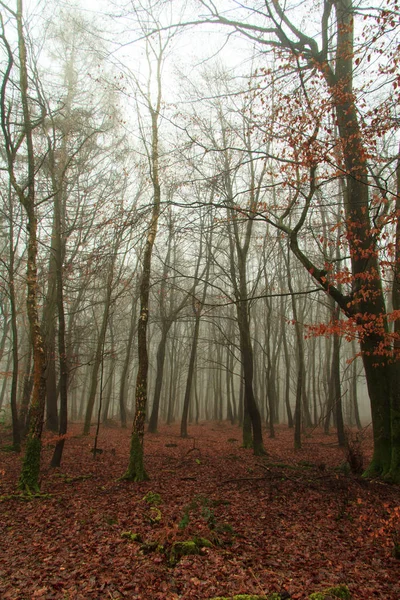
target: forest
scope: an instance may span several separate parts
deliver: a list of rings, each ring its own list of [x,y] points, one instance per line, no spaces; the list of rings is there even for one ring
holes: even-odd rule
[[[397,0],[368,3],[363,0],[142,0],[83,2],[0,0],[0,506],[4,567],[0,567],[0,597],[16,599],[131,598],[273,600],[293,598],[396,599],[400,597],[400,136],[400,12]]]

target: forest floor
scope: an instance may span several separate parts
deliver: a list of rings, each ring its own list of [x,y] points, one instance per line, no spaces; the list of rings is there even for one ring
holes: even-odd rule
[[[264,438],[268,457],[255,457],[250,450],[241,448],[241,430],[226,423],[190,425],[190,439],[180,439],[178,425],[162,426],[159,433],[145,435],[145,461],[150,480],[140,484],[117,480],[127,468],[130,432],[116,427],[100,429],[99,446],[104,452],[92,457],[93,435],[83,438],[81,425],[74,425],[66,442],[62,468],[49,469],[54,437],[46,433],[43,455],[40,498],[21,499],[16,490],[22,456],[0,450],[0,598],[18,600],[44,599],[79,600],[122,598],[146,600],[205,600],[214,596],[231,596],[235,594],[266,594],[285,591],[294,599],[306,599],[310,593],[339,584],[346,584],[355,600],[398,600],[400,596],[400,559],[395,557],[394,547],[400,552],[400,488],[377,481],[365,481],[337,468],[345,461],[343,451],[336,444],[334,435],[327,436],[317,429],[304,438],[302,450],[293,450],[293,432],[282,426],[277,428],[275,439]],[[180,542],[193,540],[197,543],[187,547],[199,553],[179,558]],[[0,433],[0,447],[9,442],[9,431],[2,429]],[[363,450],[367,460],[371,453],[371,439],[365,439]]]

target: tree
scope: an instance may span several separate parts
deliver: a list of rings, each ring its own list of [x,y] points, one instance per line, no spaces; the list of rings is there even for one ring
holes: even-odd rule
[[[27,443],[19,483],[19,487],[24,491],[37,491],[39,487],[39,477],[42,433],[46,394],[46,356],[38,313],[38,281],[37,277],[38,227],[36,200],[36,184],[37,158],[35,154],[33,136],[35,127],[42,122],[45,114],[45,108],[39,94],[37,94],[35,106],[38,111],[35,115],[32,110],[31,92],[29,88],[28,59],[23,14],[22,0],[17,0],[15,12],[3,5],[16,22],[18,41],[18,76],[20,106],[15,107],[21,111],[17,119],[22,125],[19,132],[14,136],[12,121],[12,114],[6,105],[6,92],[11,80],[11,74],[14,67],[15,57],[5,34],[3,22],[2,24],[1,40],[6,51],[8,61],[1,88],[1,127],[4,139],[9,178],[15,192],[26,213],[28,227],[27,260],[27,309],[30,331],[30,339],[33,350],[33,388],[30,409],[30,423]],[[25,166],[22,178],[16,165],[20,156]]]
[[[8,227],[7,245],[8,245],[7,259],[3,260],[6,267],[6,273],[5,277],[8,287],[8,296],[10,316],[10,321],[8,321],[7,314],[3,315],[5,320],[2,339],[0,344],[1,354],[3,354],[7,337],[9,333],[8,329],[11,321],[12,345],[11,355],[12,361],[12,370],[10,396],[10,402],[12,418],[13,444],[14,450],[19,452],[21,444],[21,421],[18,413],[17,398],[20,360],[19,343],[19,334],[18,311],[19,300],[18,287],[16,284],[20,264],[23,256],[18,257],[18,248],[22,231],[21,225],[15,232],[16,227],[17,217],[19,212],[15,202],[16,198],[10,181],[9,180],[6,193],[7,199],[5,205],[5,212],[7,213]],[[2,404],[6,388],[6,377],[5,377],[1,393],[0,406]]]
[[[204,220],[201,218],[200,233],[200,243],[198,251],[198,258],[194,275],[194,283],[190,293],[192,300],[192,308],[195,318],[195,322],[191,342],[188,370],[187,374],[181,421],[180,430],[180,434],[183,438],[188,437],[188,422],[189,410],[195,374],[195,367],[197,350],[202,312],[205,303],[207,292],[211,261],[212,230],[211,226],[205,242],[206,249],[205,258],[205,267],[200,277],[200,267],[203,256],[203,230],[205,226]],[[197,287],[199,283],[199,279],[204,279],[203,286],[200,299],[198,296]],[[211,203],[212,203],[214,191],[211,189]]]
[[[170,270],[176,268],[175,261],[172,261],[172,246],[174,245],[175,255],[176,251],[175,217],[170,209],[168,213],[167,233],[168,237],[167,246],[167,252],[165,257],[161,283],[159,293],[159,315],[161,331],[161,338],[158,346],[156,360],[157,367],[152,409],[149,421],[148,431],[154,434],[157,430],[165,360],[167,340],[170,329],[173,324],[194,293],[196,282],[196,275],[193,284],[187,292],[184,292],[180,299],[176,302],[178,291],[174,286],[175,276],[169,277]]]
[[[148,478],[143,461],[143,441],[147,400],[148,368],[147,329],[149,317],[149,298],[152,256],[156,237],[161,206],[161,188],[159,166],[159,124],[162,95],[162,66],[169,39],[163,40],[159,31],[154,38],[146,37],[146,52],[148,60],[149,73],[146,91],[138,86],[139,91],[149,113],[151,125],[151,140],[148,147],[145,141],[153,193],[151,213],[143,254],[140,287],[140,312],[137,331],[138,347],[138,369],[135,392],[135,414],[131,439],[130,453],[127,471],[123,474],[123,479],[141,481]],[[150,87],[155,84],[155,95],[153,100]],[[155,64],[155,73],[153,82],[152,65],[152,59]],[[142,21],[141,25],[146,29],[146,21]],[[146,17],[151,16],[145,11]]]
[[[400,481],[398,405],[393,396],[393,375],[398,366],[393,367],[393,347],[389,329],[380,269],[379,253],[381,236],[385,230],[388,207],[388,192],[382,179],[382,167],[379,176],[373,170],[378,137],[391,133],[397,126],[393,111],[395,106],[391,93],[396,84],[398,56],[391,54],[393,62],[391,72],[381,63],[379,77],[386,76],[384,83],[390,91],[386,99],[366,110],[362,103],[362,93],[358,93],[353,84],[356,66],[359,70],[363,62],[369,62],[373,53],[382,53],[382,48],[377,48],[377,40],[385,44],[387,31],[390,39],[396,27],[397,5],[389,2],[388,7],[364,13],[375,24],[378,30],[355,46],[355,22],[361,14],[351,0],[325,0],[321,7],[318,37],[307,33],[291,19],[292,6],[283,8],[278,0],[265,2],[264,9],[257,11],[241,6],[238,21],[221,15],[216,4],[203,0],[201,4],[209,10],[209,21],[229,26],[263,47],[276,48],[282,60],[282,66],[289,73],[297,72],[299,85],[297,95],[292,91],[280,98],[286,110],[296,97],[302,97],[301,106],[305,107],[299,114],[306,126],[297,121],[296,135],[290,140],[293,160],[300,178],[296,185],[294,177],[288,184],[297,192],[288,198],[285,209],[278,218],[266,210],[265,219],[285,232],[289,238],[291,250],[311,275],[334,300],[348,318],[348,325],[359,338],[371,405],[374,435],[374,455],[366,475],[383,475],[395,481]],[[344,212],[347,243],[350,255],[348,285],[345,293],[340,291],[329,265],[320,265],[301,244],[300,234],[316,192],[332,171],[345,179]],[[334,146],[329,145],[332,139],[326,116],[333,112],[338,134],[338,143]],[[299,200],[303,201],[300,217],[294,226],[289,226],[285,220],[295,205],[299,209]],[[301,185],[308,170],[308,191]]]
[[[218,208],[218,216],[226,242],[224,265],[218,263],[218,268],[224,271],[222,276],[227,296],[231,297],[236,309],[236,321],[239,334],[240,352],[243,369],[244,395],[244,444],[253,447],[255,454],[264,453],[261,418],[255,395],[255,366],[252,336],[251,313],[251,297],[260,277],[260,269],[254,283],[250,281],[249,266],[252,262],[251,249],[255,230],[254,226],[262,193],[266,166],[253,160],[254,144],[259,148],[258,144],[265,146],[259,136],[254,136],[249,115],[250,100],[242,95],[234,78],[220,64],[216,69],[204,72],[204,81],[211,93],[208,108],[212,115],[212,120],[202,109],[191,118],[197,126],[191,134],[201,148],[206,148],[206,157],[211,148],[210,158],[205,158],[195,169],[214,189],[213,205]],[[204,199],[199,205],[205,204]]]

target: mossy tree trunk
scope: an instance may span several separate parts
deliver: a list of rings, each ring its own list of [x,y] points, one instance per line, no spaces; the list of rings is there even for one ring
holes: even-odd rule
[[[325,270],[318,267],[310,255],[305,254],[299,243],[298,234],[304,225],[317,185],[316,176],[319,158],[309,155],[309,191],[307,195],[302,192],[305,205],[295,227],[284,225],[283,219],[272,224],[288,234],[292,251],[311,275],[333,299],[359,330],[360,345],[370,400],[374,435],[374,451],[372,462],[364,475],[389,475],[395,480],[400,478],[400,465],[398,459],[399,438],[398,429],[399,422],[398,401],[390,398],[393,390],[399,387],[391,382],[395,370],[391,368],[390,341],[378,254],[376,223],[372,224],[371,217],[369,166],[367,162],[368,151],[360,123],[356,96],[353,88],[354,34],[355,8],[352,0],[336,0],[324,3],[324,10],[321,23],[321,48],[314,37],[310,37],[293,25],[278,0],[267,2],[270,17],[274,19],[274,37],[262,42],[279,47],[301,63],[306,54],[308,67],[313,64],[325,80],[337,121],[338,136],[342,153],[342,167],[345,181],[344,192],[344,204],[346,235],[351,257],[352,291],[347,297],[343,294]],[[327,25],[335,10],[336,47],[332,60]],[[290,216],[290,211],[286,211],[285,218]]]
[[[36,170],[33,140],[33,121],[30,110],[30,94],[28,83],[27,53],[23,20],[22,0],[17,0],[16,13],[12,13],[17,25],[19,70],[19,89],[21,109],[22,132],[15,142],[10,132],[15,128],[8,122],[12,118],[5,105],[5,90],[10,81],[11,69],[14,63],[11,48],[6,39],[3,30],[1,37],[7,53],[8,60],[1,89],[1,125],[5,143],[5,151],[10,182],[26,213],[28,234],[27,247],[27,310],[33,357],[33,387],[30,409],[28,438],[19,481],[20,490],[31,492],[39,490],[39,479],[41,448],[41,441],[46,395],[46,357],[43,339],[38,316],[38,294],[37,261],[38,244],[37,233],[38,227],[35,200],[35,182]],[[26,150],[23,160],[26,170],[23,184],[18,184],[16,164],[22,150]],[[35,126],[41,122],[46,112],[39,102],[42,111],[41,118],[35,118]]]
[[[149,478],[145,470],[143,458],[143,444],[147,398],[148,361],[147,340],[147,329],[149,314],[149,295],[152,251],[157,230],[160,202],[159,204],[160,192],[158,188],[158,201],[154,203],[151,223],[146,241],[146,245],[143,257],[143,269],[140,288],[140,314],[138,322],[138,369],[135,392],[135,414],[132,433],[128,468],[122,478],[133,481],[142,481]]]
[[[153,204],[150,224],[148,230],[143,256],[143,262],[140,286],[140,313],[138,323],[138,369],[135,392],[135,414],[132,432],[129,460],[127,469],[122,479],[139,482],[148,479],[143,460],[143,443],[147,402],[148,361],[147,340],[147,330],[149,315],[149,298],[152,254],[157,232],[161,201],[161,189],[159,175],[159,118],[161,103],[161,70],[163,59],[163,47],[160,47],[156,59],[156,100],[154,106],[149,93],[145,96],[151,119],[151,151],[149,155],[149,164],[153,190]]]

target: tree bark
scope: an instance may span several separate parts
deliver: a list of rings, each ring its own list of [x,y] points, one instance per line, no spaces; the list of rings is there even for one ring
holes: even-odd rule
[[[148,479],[143,460],[143,443],[146,414],[148,371],[149,364],[147,346],[147,330],[149,315],[149,298],[152,254],[157,232],[161,201],[161,189],[159,177],[159,135],[158,122],[161,103],[161,77],[162,51],[157,58],[157,75],[156,79],[157,91],[156,107],[152,105],[150,97],[147,98],[150,113],[152,130],[151,149],[151,159],[150,163],[153,192],[153,200],[152,213],[143,255],[143,268],[140,285],[140,313],[137,332],[138,338],[138,369],[135,392],[135,414],[132,431],[130,452],[128,466],[126,472],[121,478],[132,481],[142,481]]]
[[[121,424],[122,429],[127,427],[126,402],[126,393],[128,381],[128,375],[131,359],[132,348],[136,325],[136,313],[137,311],[136,306],[137,302],[136,298],[132,301],[131,312],[131,320],[129,330],[127,347],[125,352],[125,356],[121,375],[119,395],[119,405]]]
[[[100,368],[103,358],[103,350],[109,319],[112,297],[114,269],[117,253],[117,248],[115,248],[111,257],[110,260],[107,276],[106,287],[106,292],[104,304],[104,310],[99,334],[98,338],[91,377],[90,391],[86,411],[83,432],[84,435],[88,435],[90,431],[91,422],[93,410],[96,398],[96,394],[98,385],[98,377]]]
[[[19,61],[19,81],[25,139],[27,151],[27,169],[28,175],[26,191],[18,185],[14,172],[14,159],[8,146],[7,150],[9,171],[11,178],[11,182],[27,215],[28,235],[27,262],[27,312],[28,316],[31,342],[33,350],[33,387],[29,418],[29,432],[19,480],[19,488],[26,492],[39,491],[39,480],[41,449],[41,441],[46,395],[46,354],[38,314],[38,287],[37,264],[38,243],[37,234],[38,225],[35,202],[36,191],[35,186],[36,169],[33,142],[33,126],[30,113],[28,79],[27,54],[23,22],[22,5],[22,0],[17,0],[17,11],[16,15],[17,25]]]
[[[164,369],[166,349],[168,335],[172,322],[167,320],[163,325],[161,333],[161,339],[157,351],[157,356],[156,360],[157,368],[152,410],[149,421],[148,430],[151,434],[157,432],[159,410]]]

